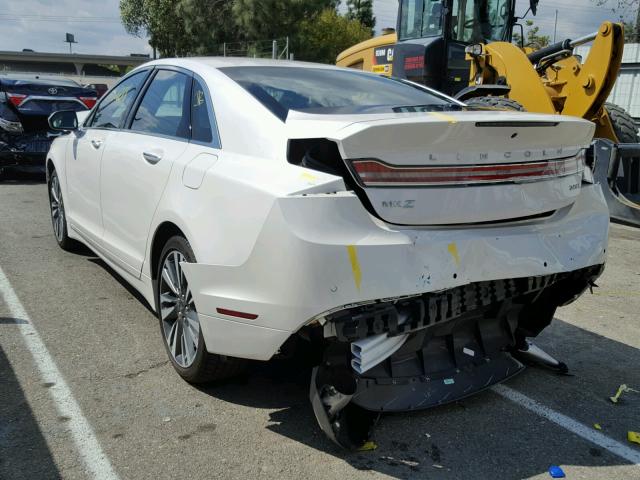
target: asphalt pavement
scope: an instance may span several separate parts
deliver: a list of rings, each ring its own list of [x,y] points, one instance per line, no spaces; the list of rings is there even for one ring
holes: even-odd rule
[[[573,376],[561,376],[539,368],[530,368],[506,383],[507,390],[487,391],[452,405],[423,412],[383,416],[374,432],[377,450],[347,454],[333,445],[317,427],[308,399],[309,369],[296,359],[254,363],[246,377],[197,389],[181,380],[166,359],[157,319],[137,294],[89,250],[74,254],[59,250],[52,235],[45,184],[29,179],[0,182],[0,281],[0,387],[0,480],[113,478],[128,479],[274,478],[317,479],[403,478],[490,479],[549,478],[549,466],[561,465],[568,478],[640,479],[640,446],[627,441],[628,430],[640,431],[640,393],[625,393],[617,406],[608,399],[622,383],[640,389],[640,230],[612,226],[608,265],[595,290],[572,305],[559,309],[555,321],[539,338],[538,344],[568,364]]]

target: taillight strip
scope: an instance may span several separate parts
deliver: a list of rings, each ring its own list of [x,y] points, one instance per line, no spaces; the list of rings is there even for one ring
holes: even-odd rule
[[[581,173],[584,168],[584,154],[579,154],[570,158],[512,164],[506,164],[438,166],[426,166],[408,167],[392,166],[375,159],[365,159],[352,161],[353,168],[365,186],[401,186],[405,185],[420,186],[509,182],[541,180],[549,178],[566,176]]]

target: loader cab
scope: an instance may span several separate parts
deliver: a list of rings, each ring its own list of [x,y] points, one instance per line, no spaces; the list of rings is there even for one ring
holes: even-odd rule
[[[468,86],[470,64],[465,59],[465,47],[471,44],[504,41],[510,42],[515,21],[515,0],[400,0],[397,27],[398,41],[395,47],[393,63],[394,76],[409,79],[452,95]]]

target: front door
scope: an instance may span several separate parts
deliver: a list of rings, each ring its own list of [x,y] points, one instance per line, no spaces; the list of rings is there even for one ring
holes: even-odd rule
[[[101,162],[106,146],[123,122],[145,79],[147,72],[140,72],[129,77],[120,83],[103,98],[84,126],[77,130],[67,157],[66,171],[68,190],[68,199],[65,206],[71,227],[90,243],[99,246],[103,231],[101,214],[100,193]]]

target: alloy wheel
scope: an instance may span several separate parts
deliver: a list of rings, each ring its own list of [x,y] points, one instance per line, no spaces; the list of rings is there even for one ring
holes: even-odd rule
[[[187,368],[192,365],[195,359],[198,347],[200,330],[198,316],[189,286],[180,264],[186,261],[185,257],[179,250],[171,250],[167,254],[163,263],[159,285],[160,312],[165,340],[173,359],[180,367]]]
[[[50,201],[52,222],[54,233],[58,242],[62,242],[64,235],[64,230],[65,214],[60,185],[57,175],[53,175],[50,184]]]

